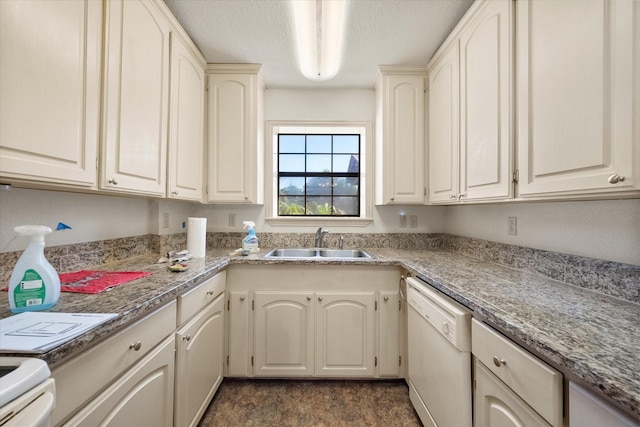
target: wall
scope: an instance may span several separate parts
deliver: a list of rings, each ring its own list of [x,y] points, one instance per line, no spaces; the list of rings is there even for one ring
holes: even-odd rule
[[[640,265],[640,199],[620,200],[531,203],[519,203],[447,207],[445,215],[445,233],[546,250],[626,263]],[[517,217],[517,236],[507,235],[507,219],[510,215]]]

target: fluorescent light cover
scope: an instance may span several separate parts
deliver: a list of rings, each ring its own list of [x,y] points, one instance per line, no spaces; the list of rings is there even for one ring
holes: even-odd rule
[[[340,63],[346,5],[346,0],[292,0],[297,46],[301,72],[307,79],[320,81],[331,79],[337,74]]]

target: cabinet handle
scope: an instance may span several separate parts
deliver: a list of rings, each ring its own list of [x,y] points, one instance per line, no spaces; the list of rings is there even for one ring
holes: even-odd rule
[[[322,301],[323,299],[322,295],[321,297],[320,295],[318,298],[318,301]]]
[[[117,179],[113,178],[114,179],[110,179],[109,178],[108,183],[115,185],[118,185],[118,183]]]
[[[496,367],[499,367],[507,364],[506,360],[500,358],[496,356],[493,356],[493,362]]]
[[[248,200],[249,198],[249,197],[245,195],[244,198],[244,200]]]
[[[385,303],[388,302],[388,296],[385,296],[383,299]]]
[[[206,292],[206,295],[212,296],[214,293],[214,291],[212,290],[210,290]]]
[[[390,200],[391,201],[393,202],[395,199],[394,197],[391,197]]]
[[[611,184],[615,184],[619,182],[623,182],[625,180],[624,176],[622,176],[618,174],[613,174],[609,176],[608,181]]]
[[[311,296],[308,296],[306,297],[307,301],[311,301],[312,297],[311,299]]]
[[[450,194],[449,197],[449,199],[456,199],[457,197],[456,195],[452,194]]]
[[[138,351],[140,350],[142,345],[141,341],[137,341],[136,343],[133,343],[129,345],[129,349],[133,349],[134,351]]]
[[[179,194],[178,191],[173,191],[171,194],[175,196],[177,196]]]
[[[191,336],[192,335],[188,334],[185,336],[181,338],[186,341],[190,341],[191,337]]]
[[[458,197],[458,201],[463,198],[466,197],[466,194],[459,194]]]
[[[244,296],[240,296],[240,301],[244,301],[245,299],[245,297]]]

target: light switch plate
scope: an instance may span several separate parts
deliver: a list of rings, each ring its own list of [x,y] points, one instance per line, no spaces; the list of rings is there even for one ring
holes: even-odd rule
[[[517,235],[517,217],[508,217],[508,234],[511,235]]]

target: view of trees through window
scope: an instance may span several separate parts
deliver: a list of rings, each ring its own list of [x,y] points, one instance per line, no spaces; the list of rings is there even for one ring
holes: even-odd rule
[[[278,215],[283,216],[360,216],[360,134],[278,134]]]

